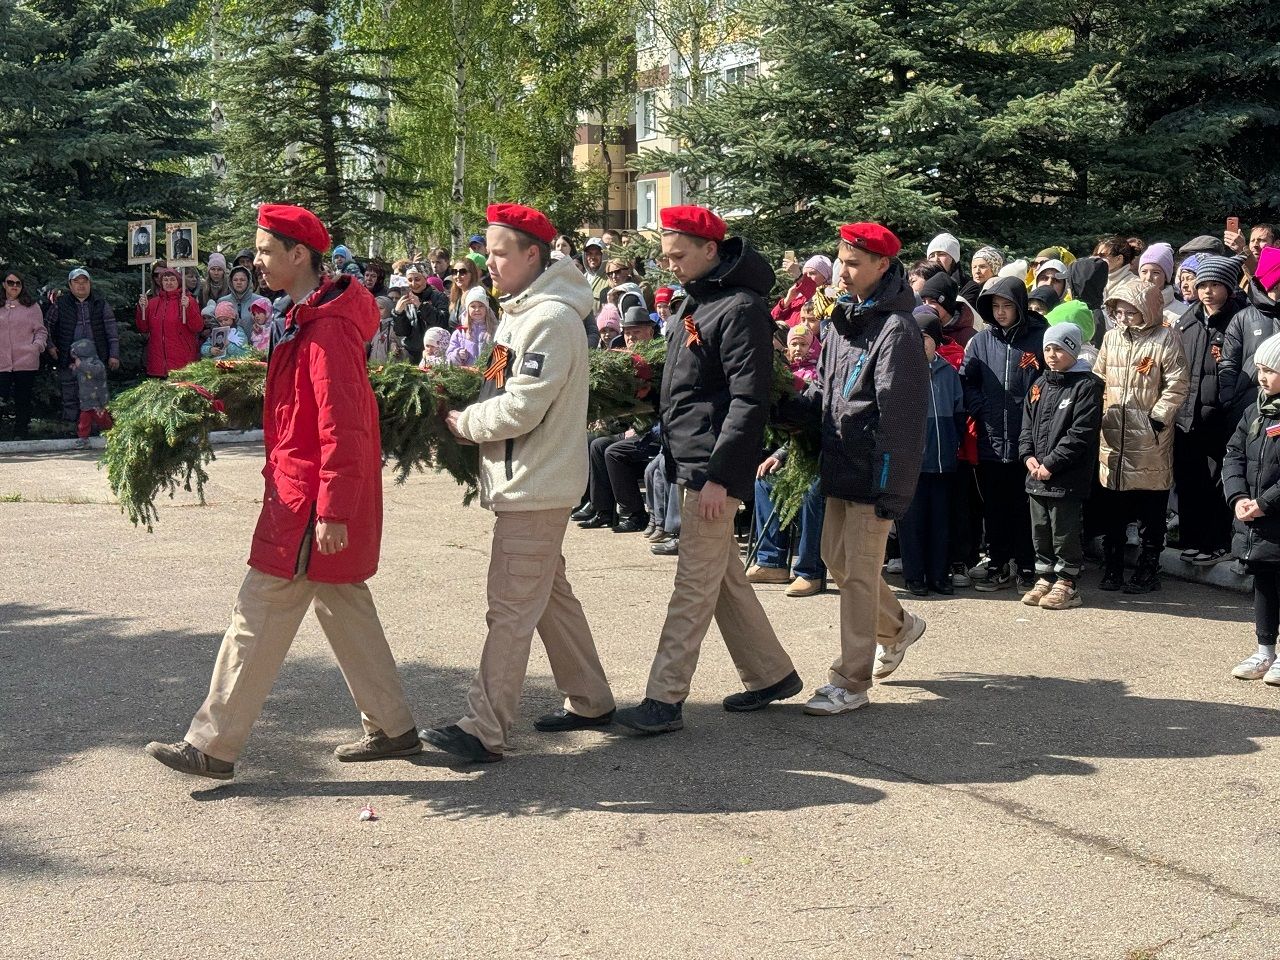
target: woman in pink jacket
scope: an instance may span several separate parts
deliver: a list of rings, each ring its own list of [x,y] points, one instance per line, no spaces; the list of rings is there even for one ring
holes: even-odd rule
[[[160,291],[150,299],[139,298],[135,321],[138,330],[149,337],[146,348],[146,374],[155,377],[166,377],[170,371],[184,367],[199,358],[199,334],[205,327],[197,302],[180,289],[181,281],[177,270],[166,268],[159,273]]]
[[[11,270],[4,273],[4,306],[0,313],[0,397],[12,397],[15,407],[15,439],[25,439],[28,433],[33,386],[40,366],[40,356],[46,347],[47,333],[40,308],[36,303],[35,292],[20,273]]]

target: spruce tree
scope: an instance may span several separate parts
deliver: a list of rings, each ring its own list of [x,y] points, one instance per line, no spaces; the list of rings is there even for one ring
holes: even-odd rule
[[[84,264],[115,301],[136,296],[137,268],[126,268],[125,232],[128,219],[155,217],[161,221],[206,219],[214,210],[208,180],[192,175],[190,161],[203,155],[210,145],[202,138],[203,105],[186,95],[184,83],[199,62],[168,50],[164,37],[190,14],[191,0],[0,0],[0,188],[7,199],[0,207],[0,261],[28,272],[36,283],[64,283],[68,266]]]

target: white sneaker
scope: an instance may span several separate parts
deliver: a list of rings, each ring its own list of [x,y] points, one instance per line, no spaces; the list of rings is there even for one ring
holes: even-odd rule
[[[1273,686],[1280,686],[1280,660],[1276,660],[1262,678],[1264,683]]]
[[[814,694],[803,707],[803,712],[810,715],[834,715],[853,711],[868,705],[869,699],[865,692],[852,692],[836,686],[828,684],[817,689]]]
[[[895,642],[890,645],[878,645],[873,676],[877,679],[884,679],[893,673],[901,663],[908,648],[918,640],[925,632],[927,625],[925,619],[910,613],[906,613],[904,627]]]
[[[895,558],[888,561],[885,567],[885,571],[889,574],[903,574],[903,564],[901,558]]]
[[[1277,661],[1274,656],[1268,657],[1259,651],[1237,664],[1232,671],[1232,677],[1243,680],[1251,680],[1264,679],[1269,683],[1280,685],[1280,670],[1276,666]]]

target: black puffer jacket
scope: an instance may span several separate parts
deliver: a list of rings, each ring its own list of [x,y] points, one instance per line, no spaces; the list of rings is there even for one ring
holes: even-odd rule
[[[677,316],[668,321],[671,332],[661,388],[661,417],[668,455],[674,460],[676,481],[699,491],[708,480],[723,485],[731,496],[743,501],[753,495],[755,473],[763,446],[773,369],[773,325],[765,299],[775,280],[768,262],[740,238],[729,238],[721,247],[722,263],[707,276],[686,284],[687,296]],[[683,324],[687,314],[695,321],[700,342],[690,346]]]
[[[823,495],[855,502],[874,504],[879,518],[900,519],[911,502],[920,471],[930,402],[929,369],[919,328],[912,315],[915,299],[901,265],[895,260],[871,297],[861,303],[838,301],[823,339],[820,376],[801,396],[786,399],[780,411],[783,418],[802,424],[821,424],[820,488]]]
[[[1245,294],[1246,304],[1232,316],[1223,335],[1221,360],[1218,365],[1219,391],[1233,425],[1255,401],[1257,389],[1256,368],[1253,358],[1259,343],[1280,330],[1280,306],[1262,291],[1256,279],[1250,281],[1250,288]]]
[[[1246,563],[1273,566],[1280,565],[1280,416],[1267,416],[1260,414],[1256,400],[1242,417],[1227,447],[1223,465],[1222,479],[1224,496],[1230,506],[1242,498],[1256,499],[1263,508],[1263,516],[1248,522],[1234,521],[1233,554]],[[1276,429],[1277,435],[1268,437],[1268,428]],[[1260,419],[1257,430],[1253,430],[1254,422]]]
[[[1219,360],[1223,354],[1225,332],[1231,320],[1245,304],[1243,295],[1232,299],[1214,316],[1206,318],[1203,305],[1197,304],[1183,314],[1174,327],[1179,333],[1189,372],[1189,390],[1176,416],[1177,428],[1184,432],[1204,426],[1219,433],[1221,444],[1229,431],[1227,401],[1230,397],[1223,387],[1228,385],[1220,381]],[[1235,380],[1233,376],[1229,385],[1234,388]]]
[[[1028,493],[1048,497],[1088,497],[1097,468],[1102,412],[1103,383],[1082,360],[1076,366],[1065,372],[1046,371],[1032,387],[1025,404],[1019,449],[1020,460],[1024,463],[1033,456],[1052,474],[1048,480],[1033,479],[1029,473],[1024,486]]]
[[[965,392],[966,411],[976,422],[978,434],[978,452],[980,461],[1013,462],[1017,460],[1024,400],[1032,385],[1044,369],[1043,337],[1048,325],[1044,319],[1027,311],[1027,287],[1019,278],[999,278],[987,287],[979,299],[977,310],[989,324],[969,342],[960,372]],[[995,295],[1010,300],[1017,306],[1019,318],[1011,327],[1003,328],[995,323],[991,305]]]

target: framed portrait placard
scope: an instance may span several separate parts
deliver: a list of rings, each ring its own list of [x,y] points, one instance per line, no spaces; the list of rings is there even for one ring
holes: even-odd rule
[[[179,269],[198,266],[198,242],[196,222],[180,222],[166,224],[167,241],[166,250],[167,267]]]
[[[144,220],[128,221],[126,240],[129,266],[142,265],[147,265],[155,261],[156,239],[156,223],[154,219]]]

